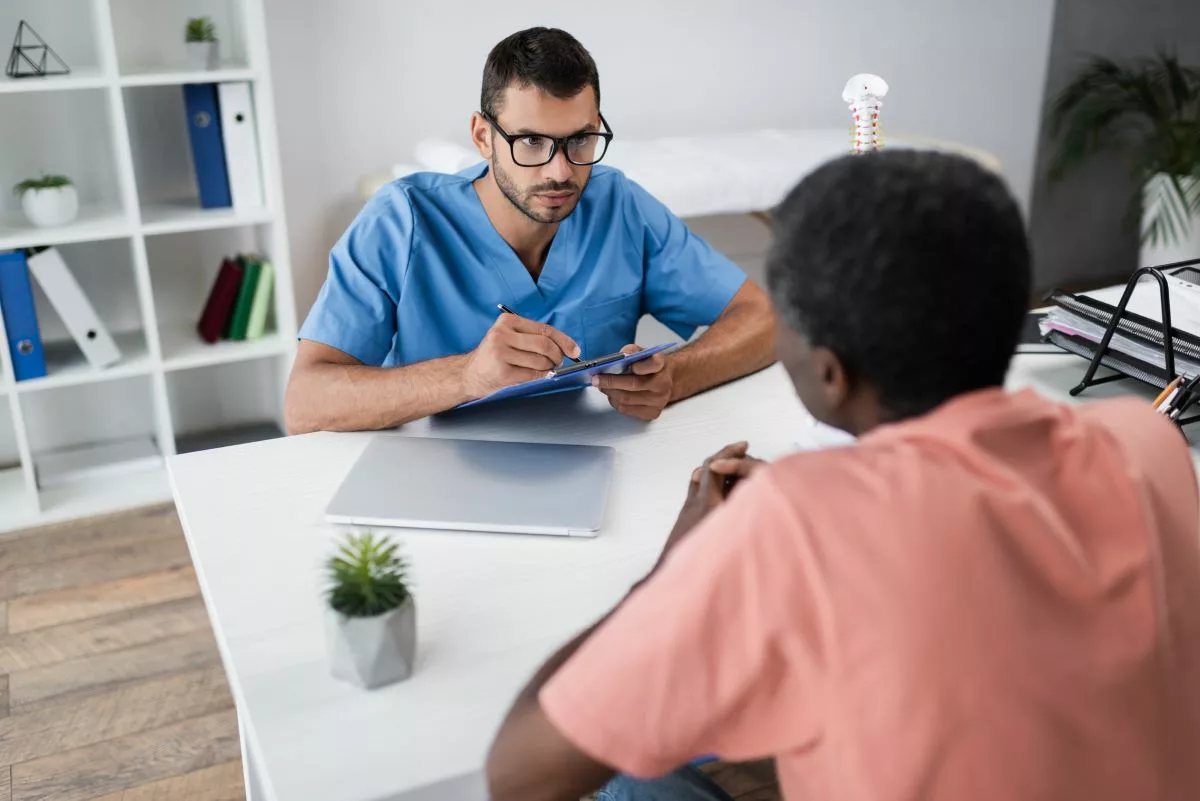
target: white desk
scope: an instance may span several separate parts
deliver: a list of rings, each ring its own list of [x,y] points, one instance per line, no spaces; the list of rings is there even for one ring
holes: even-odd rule
[[[169,464],[176,501],[239,713],[249,796],[253,801],[379,801],[471,801],[486,799],[480,769],[493,734],[514,696],[542,660],[566,639],[604,614],[653,563],[681,505],[691,468],[726,443],[746,438],[755,454],[771,459],[798,446],[816,447],[816,435],[779,366],[676,405],[650,425],[617,415],[595,390],[539,399],[521,411],[482,408],[455,420],[423,421],[405,428],[406,434],[611,444],[619,452],[604,530],[596,539],[395,531],[413,565],[419,625],[419,658],[411,680],[369,692],[331,678],[322,627],[322,562],[340,529],[322,522],[323,508],[371,434],[314,434],[174,457]],[[1009,382],[1064,396],[1086,364],[1075,356],[1018,356]],[[1086,397],[1103,397],[1138,389],[1131,381],[1094,388]]]

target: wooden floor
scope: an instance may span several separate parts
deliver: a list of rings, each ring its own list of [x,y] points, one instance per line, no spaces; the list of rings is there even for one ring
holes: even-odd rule
[[[174,506],[167,505],[61,525],[0,535],[0,801],[236,801],[244,797],[235,712]],[[738,801],[774,801],[779,798],[770,764],[712,765],[706,768]]]

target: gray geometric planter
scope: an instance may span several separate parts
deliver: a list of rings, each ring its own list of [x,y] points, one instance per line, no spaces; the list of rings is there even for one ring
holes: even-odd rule
[[[335,677],[352,682],[366,689],[370,689],[408,678],[414,665],[417,645],[415,605],[411,594],[399,608],[373,617],[348,617],[326,606],[326,634],[332,670]]]
[[[219,65],[219,44],[215,41],[207,42],[190,42],[186,43],[188,68],[193,71],[215,70]]]

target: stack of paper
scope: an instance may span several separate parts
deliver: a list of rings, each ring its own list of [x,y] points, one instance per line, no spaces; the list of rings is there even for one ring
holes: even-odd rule
[[[1149,376],[1156,383],[1169,381],[1177,375],[1188,377],[1200,374],[1200,281],[1200,272],[1190,270],[1166,276],[1174,358],[1174,375],[1169,375],[1166,366],[1161,287],[1156,279],[1145,276],[1135,287],[1109,344],[1109,353],[1123,361],[1119,368],[1127,365]],[[1089,359],[1103,338],[1126,290],[1125,283],[1094,291],[1076,294],[1057,292],[1050,297],[1054,305],[1040,324],[1041,331],[1054,343]]]

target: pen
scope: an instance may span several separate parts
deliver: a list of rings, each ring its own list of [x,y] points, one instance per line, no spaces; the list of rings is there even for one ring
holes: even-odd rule
[[[505,305],[501,303],[496,305],[502,313],[517,314]],[[571,361],[576,363],[580,363],[580,359],[573,358],[566,354],[564,356]]]
[[[1163,414],[1169,414],[1173,406],[1173,404],[1180,391],[1178,387],[1174,389],[1160,405],[1156,407],[1156,411]]]
[[[1156,410],[1161,410],[1163,402],[1170,397],[1180,383],[1181,376],[1177,376],[1164,388],[1158,397],[1154,400],[1153,407]]]
[[[1198,383],[1200,383],[1200,373],[1181,387],[1177,395],[1172,404],[1172,411],[1175,415],[1174,419],[1181,415],[1186,408],[1191,405],[1195,397],[1195,391]]]

